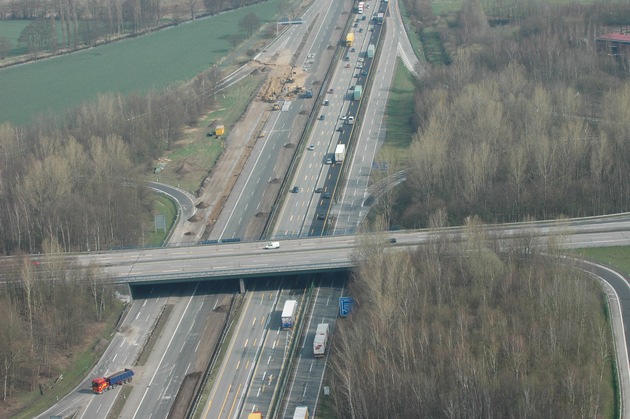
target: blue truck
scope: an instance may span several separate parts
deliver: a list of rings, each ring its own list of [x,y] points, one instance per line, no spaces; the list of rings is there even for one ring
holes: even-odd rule
[[[132,377],[134,376],[134,372],[130,369],[125,369],[106,377],[100,377],[92,380],[92,389],[94,393],[100,394],[110,389],[117,385],[121,385],[132,381]]]

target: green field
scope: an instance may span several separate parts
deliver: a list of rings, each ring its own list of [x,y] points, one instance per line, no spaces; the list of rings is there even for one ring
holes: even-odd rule
[[[64,56],[0,70],[0,123],[7,121],[20,125],[28,123],[34,115],[47,112],[59,113],[93,99],[98,93],[111,92],[131,93],[163,88],[177,81],[188,80],[216,63],[232,49],[228,41],[230,35],[243,33],[237,24],[247,13],[254,12],[263,24],[272,20],[280,0],[269,1],[230,12],[184,24],[165,30]]]

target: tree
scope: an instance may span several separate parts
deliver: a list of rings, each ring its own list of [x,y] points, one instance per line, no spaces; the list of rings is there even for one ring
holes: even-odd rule
[[[0,37],[0,60],[6,58],[7,56],[10,52],[12,48],[11,42],[7,37],[1,36]]]
[[[239,26],[243,29],[248,31],[248,37],[251,37],[254,30],[260,27],[261,23],[259,19],[256,14],[252,12],[245,15],[239,22]]]
[[[26,26],[18,38],[18,42],[26,45],[30,53],[34,55],[40,52],[48,49],[53,46],[53,37],[54,35],[49,21],[45,20],[34,20],[27,26]]]

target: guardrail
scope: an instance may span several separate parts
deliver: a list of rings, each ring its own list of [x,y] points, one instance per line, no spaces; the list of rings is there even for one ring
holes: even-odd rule
[[[158,281],[180,282],[192,279],[215,278],[219,279],[242,278],[246,277],[271,275],[280,274],[312,272],[326,271],[345,270],[354,266],[354,262],[350,260],[342,262],[320,263],[281,266],[272,266],[261,268],[253,268],[194,271],[133,276],[133,275],[114,277],[114,283],[128,283],[133,284],[152,283]]]

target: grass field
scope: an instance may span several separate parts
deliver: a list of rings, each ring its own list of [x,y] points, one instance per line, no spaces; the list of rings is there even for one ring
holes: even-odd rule
[[[0,123],[7,121],[20,125],[28,123],[34,115],[46,112],[59,113],[93,99],[98,93],[115,91],[124,93],[143,92],[153,89],[159,89],[178,81],[188,80],[216,63],[230,51],[229,35],[241,33],[238,23],[245,15],[252,12],[256,14],[262,23],[271,21],[276,11],[278,0],[269,1],[230,12],[184,24],[143,36],[64,56],[0,70]]]
[[[609,247],[605,248],[597,248],[581,249],[574,251],[579,255],[611,266],[623,272],[628,275],[630,275],[630,247]]]
[[[414,106],[415,87],[413,81],[413,77],[407,70],[400,59],[397,59],[394,77],[387,104],[385,118],[387,129],[386,139],[377,156],[377,160],[387,160],[391,163],[398,161],[404,160],[411,142],[413,132],[410,120],[413,114]]]

